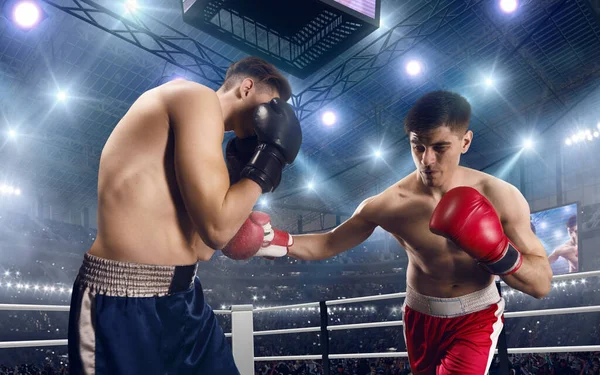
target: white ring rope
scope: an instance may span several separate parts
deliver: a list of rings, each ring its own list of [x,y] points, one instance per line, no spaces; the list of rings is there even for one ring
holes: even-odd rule
[[[509,312],[504,313],[504,318],[510,318],[580,313],[600,312],[600,306],[590,306]],[[523,353],[571,352],[600,351],[600,345],[593,346],[579,346],[518,348],[508,349],[508,353],[512,354]],[[0,311],[69,311],[71,306],[65,305],[4,304],[0,304]],[[54,340],[10,341],[0,342],[0,349],[8,348],[51,346],[63,346],[68,344],[66,339]],[[406,292],[325,301],[327,306],[401,298],[405,297]],[[393,321],[366,323],[333,325],[326,327],[329,331],[402,326],[402,320]],[[330,359],[353,358],[400,357],[405,356],[406,352],[389,352],[387,353],[371,353],[333,354],[329,356]],[[319,332],[321,327],[303,327],[299,328],[261,331],[253,332],[254,336],[311,332]],[[253,309],[253,312],[262,312],[277,311],[297,308],[320,307],[319,301],[300,304],[277,306]],[[300,360],[321,359],[321,355],[298,356],[255,357],[255,361]],[[553,276],[553,280],[561,280],[600,276],[600,271],[591,271],[578,273]],[[214,314],[225,315],[232,315],[231,310],[213,310]],[[225,337],[232,337],[232,333],[225,333]]]
[[[69,340],[63,339],[57,340],[44,340],[22,341],[10,341],[0,342],[0,348],[12,348],[33,347],[56,346],[66,346],[68,341]]]
[[[536,316],[557,315],[568,314],[581,313],[596,312],[600,312],[600,308],[599,304],[594,306],[584,306],[580,307],[560,308],[553,309],[533,310],[525,311],[509,312],[505,312],[503,317],[508,318],[527,317]]]
[[[320,332],[322,328],[318,327],[304,327],[300,328],[287,329],[269,330],[252,332],[254,336],[264,336],[271,335],[286,334],[297,333],[316,332]]]
[[[403,326],[403,320],[397,320],[395,321],[376,322],[370,323],[344,324],[342,325],[332,325],[327,327],[329,331],[342,330],[362,329],[371,328],[391,327],[394,326]]]
[[[381,300],[394,299],[403,298],[406,296],[406,292],[401,292],[399,293],[395,293],[378,295],[352,298],[348,298],[335,300],[326,301],[327,306],[331,306],[335,305],[355,303],[366,302]]]
[[[0,304],[0,311],[68,311],[70,310],[70,306],[66,305],[44,305],[22,304]]]
[[[587,346],[573,346],[551,347],[542,347],[516,348],[508,349],[509,354],[547,353],[557,353],[590,352],[600,351],[600,345],[591,345]],[[375,358],[408,357],[407,352],[383,352],[379,353],[361,353],[339,354],[330,354],[328,359],[348,359],[371,358]],[[284,356],[262,357],[254,357],[255,361],[280,361],[303,360],[318,360],[322,359],[321,355],[300,355],[296,356]]]
[[[318,307],[319,307],[319,302],[311,302],[309,303],[305,303],[290,305],[283,305],[279,306],[265,307],[257,308],[253,309],[253,312],[267,312],[284,310],[296,308]]]

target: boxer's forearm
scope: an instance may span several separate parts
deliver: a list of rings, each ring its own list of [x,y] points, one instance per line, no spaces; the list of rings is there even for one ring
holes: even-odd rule
[[[328,247],[329,237],[330,233],[319,233],[321,234],[293,235],[294,244],[289,248],[288,256],[302,260],[323,260],[338,254],[333,252],[331,247]]]
[[[550,292],[551,286],[552,272],[547,258],[535,255],[525,254],[523,256],[523,262],[518,271],[511,275],[501,277],[508,286],[521,291],[536,298],[542,298]]]

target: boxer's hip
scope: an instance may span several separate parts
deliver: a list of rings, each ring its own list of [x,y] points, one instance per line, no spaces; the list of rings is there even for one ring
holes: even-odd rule
[[[454,298],[440,298],[421,295],[408,286],[403,310],[404,334],[412,370],[416,375],[453,374],[484,375],[489,368],[498,337],[503,325],[504,301],[499,294],[493,282],[488,287],[466,295]]]
[[[69,321],[69,351],[70,369],[76,374],[122,374],[126,373],[161,374],[210,373],[237,374],[230,349],[211,308],[206,304],[199,279],[195,277],[196,264],[180,266],[164,266],[127,263],[104,259],[86,254],[73,288]]]
[[[446,298],[432,297],[421,294],[409,286],[407,286],[405,300],[404,304],[414,311],[440,318],[449,318],[462,316],[484,310],[495,304],[499,303],[501,298],[494,283],[490,283],[488,286],[482,289],[462,296],[451,298]]]

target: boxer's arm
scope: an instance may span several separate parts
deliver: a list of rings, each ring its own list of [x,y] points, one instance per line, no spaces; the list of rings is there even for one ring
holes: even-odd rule
[[[523,255],[523,262],[518,271],[511,275],[503,276],[502,279],[511,287],[537,298],[542,298],[550,292],[551,288],[552,271],[543,245],[531,229],[530,222],[530,211],[528,203],[520,192],[514,186],[502,182],[490,190],[490,198],[499,212],[505,234],[513,244]]]
[[[370,220],[369,213],[372,207],[367,207],[369,202],[374,198],[369,198],[360,204],[352,216],[352,217],[334,229],[328,232],[319,234],[297,235],[292,236],[294,243],[289,249],[288,256],[303,260],[321,260],[329,258],[348,250],[358,245],[367,239],[378,226]]]
[[[548,256],[548,259],[549,263],[553,263],[557,261],[559,257],[564,256],[564,245],[562,245],[558,247]]]
[[[182,81],[176,82],[165,91],[165,100],[170,124],[175,134],[175,167],[178,184],[187,210],[202,240],[213,249],[221,249],[235,234],[247,218],[261,193],[261,187],[251,180],[243,179],[237,184],[230,186],[228,173],[223,156],[222,145],[224,134],[224,126],[220,104],[214,91],[195,83]]]

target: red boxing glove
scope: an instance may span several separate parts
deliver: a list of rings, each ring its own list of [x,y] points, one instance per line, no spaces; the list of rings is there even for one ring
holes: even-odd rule
[[[256,211],[251,213],[238,232],[222,250],[223,254],[232,259],[237,260],[243,260],[248,259],[253,256],[274,257],[281,257],[287,255],[289,246],[293,245],[293,238],[289,233],[272,228],[269,215],[263,212]]]
[[[474,188],[468,187],[457,187],[447,192],[442,198],[433,212],[429,225],[432,232],[445,237],[451,240],[467,253],[477,260],[490,273],[503,276],[515,273],[520,267],[522,263],[522,253],[512,245],[504,233],[500,220],[492,204]]]

